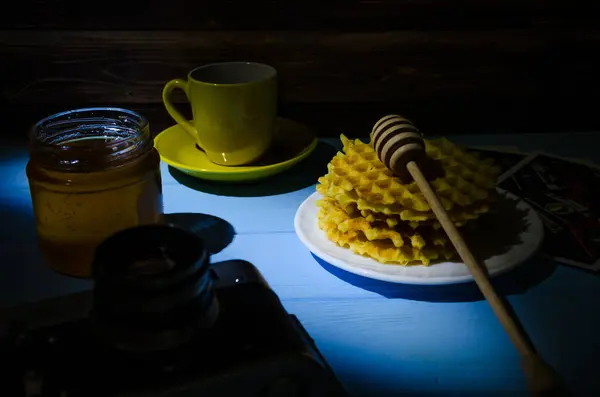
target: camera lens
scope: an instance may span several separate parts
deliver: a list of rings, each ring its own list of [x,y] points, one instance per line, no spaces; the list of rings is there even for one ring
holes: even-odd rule
[[[96,248],[93,265],[94,289],[93,293],[94,301],[92,316],[98,336],[104,341],[119,349],[140,351],[167,350],[189,342],[201,328],[210,327],[215,320],[218,312],[218,303],[213,293],[209,257],[202,240],[198,237],[175,227],[162,225],[149,225],[128,229],[112,235]]]

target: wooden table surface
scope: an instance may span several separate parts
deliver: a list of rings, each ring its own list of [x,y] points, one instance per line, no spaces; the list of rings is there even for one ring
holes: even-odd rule
[[[177,180],[163,163],[163,177],[165,212],[210,214],[229,222],[235,230],[234,242],[212,257],[214,261],[236,258],[246,259],[256,265],[279,296],[288,311],[297,315],[341,380],[352,394],[365,396],[410,395],[483,395],[527,395],[518,356],[487,303],[474,293],[471,284],[453,288],[416,288],[387,284],[341,275],[328,265],[318,263],[296,236],[293,225],[294,215],[301,202],[313,192],[317,177],[325,172],[325,165],[334,153],[337,140],[325,140],[320,143],[315,154],[299,166],[285,174],[254,185],[225,186],[193,181],[176,174]],[[537,258],[504,276],[500,285],[543,357],[560,372],[575,396],[600,395],[597,358],[600,354],[600,278],[595,275]],[[35,242],[35,234],[25,170],[27,155],[25,146],[5,145],[0,150],[0,212],[3,226],[0,230],[0,305],[9,306],[89,289],[91,283],[58,275],[42,266]],[[592,133],[540,134],[457,136],[455,140],[465,144],[491,146],[514,146],[524,150],[540,149],[561,155],[582,157],[600,162],[600,135]]]

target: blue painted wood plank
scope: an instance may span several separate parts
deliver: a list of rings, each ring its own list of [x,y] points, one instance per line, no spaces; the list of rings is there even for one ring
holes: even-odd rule
[[[600,134],[595,132],[577,133],[560,134],[520,134],[508,135],[504,134],[456,135],[451,136],[447,138],[462,144],[480,146],[514,146],[526,151],[543,150],[560,155],[578,158],[584,158],[600,162],[600,153],[595,148],[600,146]],[[0,188],[17,187],[23,187],[27,186],[25,171],[28,155],[26,147],[21,146],[8,145],[0,148]],[[161,168],[164,185],[180,184],[170,173],[167,164],[161,162]],[[338,149],[340,145],[339,139],[329,138],[322,141]],[[243,189],[244,185],[235,185]],[[213,186],[216,184],[208,183],[207,185]],[[232,189],[221,189],[227,191]],[[306,165],[305,161],[302,166]]]
[[[484,134],[474,135],[456,135],[450,136],[447,138],[461,144],[477,146],[515,146],[524,151],[531,151],[542,150],[553,154],[580,159],[588,159],[600,164],[600,154],[596,148],[600,146],[600,133],[596,132],[571,132],[573,133],[553,134],[498,134],[488,135]]]
[[[163,186],[163,196],[165,213],[188,212],[210,214],[224,219],[231,223],[238,234],[271,232],[276,233],[293,231],[293,218],[298,207],[314,190],[314,184],[296,191],[282,194],[262,197],[235,197],[199,192],[178,184],[168,184]],[[31,212],[31,201],[28,187],[26,181],[18,184],[13,181],[9,181],[0,185],[0,205],[17,205]]]
[[[35,224],[32,212],[28,188],[0,190],[0,218],[2,222],[0,229],[0,306],[16,304],[22,302],[33,301],[80,291],[89,288],[90,282],[62,276],[43,266],[36,241],[35,230]]]
[[[0,192],[17,188],[28,187],[25,169],[28,159],[28,155],[27,148],[22,146],[8,145],[0,148]]]
[[[526,396],[524,380],[519,365],[519,357],[487,305],[483,302],[475,304],[454,304],[415,303],[408,305],[402,300],[363,300],[338,300],[284,301],[286,308],[297,315],[344,383],[365,395],[393,395],[402,391],[415,393],[432,392],[439,396],[447,392],[479,392],[478,395],[494,395],[500,391],[506,391],[508,396],[517,391]],[[569,302],[556,303],[551,296],[541,294],[536,298],[522,297],[530,303],[512,302],[543,357],[561,373],[573,395],[597,395],[600,390],[600,383],[596,375],[596,357],[600,351],[597,341],[598,322],[590,319],[593,309],[598,310],[598,303],[575,311]]]
[[[488,358],[478,359],[481,366],[485,363],[493,367],[493,371],[485,370],[474,379],[487,379],[483,385],[490,388],[498,386],[489,376],[493,373],[500,377],[499,371],[508,371],[511,377],[515,370],[521,380],[515,352],[487,303],[482,300],[461,302],[461,289],[476,288],[472,283],[453,289],[456,302],[446,293],[439,301],[441,287],[434,287],[421,294],[402,294],[407,286],[388,284],[386,288],[373,291],[370,287],[377,282],[365,279],[362,283],[347,283],[329,272],[309,255],[292,234],[238,236],[232,245],[222,253],[215,256],[215,260],[237,258],[247,259],[256,264],[290,311],[298,314],[313,336],[324,339],[326,344],[335,340],[353,345],[354,335],[376,340],[386,339],[390,345],[407,343],[411,345],[411,338],[432,337],[443,331],[444,337],[456,350],[451,353],[460,357],[461,349],[485,351]],[[595,359],[600,352],[597,333],[600,328],[600,318],[594,315],[600,311],[600,297],[596,293],[600,288],[600,278],[573,268],[559,266],[545,279],[530,285],[524,290],[513,290],[507,298],[542,355],[563,374],[574,390],[600,392],[600,384],[594,375]],[[497,355],[509,350],[512,364],[497,362]],[[516,278],[520,269],[505,275],[505,280]],[[543,266],[543,261],[536,259],[530,265],[536,267]],[[269,245],[276,245],[280,250],[259,249]],[[499,385],[509,384],[505,374]],[[525,264],[522,269],[531,272],[532,268]],[[442,349],[436,346],[435,351],[443,356]],[[475,375],[469,371],[463,381]],[[392,298],[406,295],[410,300]],[[447,358],[448,366],[452,366],[451,358]],[[470,344],[470,339],[476,339],[475,344]]]
[[[235,189],[209,184],[195,185],[200,191],[181,185],[162,163],[166,212],[195,212],[216,215],[230,222],[238,234],[229,246],[213,257],[214,261],[235,258],[250,260],[261,270],[288,310],[298,316],[342,380],[358,394],[375,396],[396,395],[402,391],[412,395],[526,395],[517,355],[485,301],[480,300],[472,284],[449,288],[438,287],[426,289],[387,284],[353,277],[316,260],[300,242],[293,232],[293,217],[298,206],[315,188],[302,180],[304,167],[261,185],[237,185]],[[582,396],[600,394],[600,382],[596,376],[596,358],[600,352],[598,339],[600,302],[598,276],[563,266],[553,268],[540,259],[534,259],[519,273],[510,273],[497,281],[500,290],[509,294],[509,300],[543,356],[564,376],[571,390]],[[89,288],[91,283],[58,275],[42,266],[35,242],[35,228],[24,169],[27,157],[24,148],[0,148],[0,215],[5,226],[0,229],[0,305],[41,299]],[[451,137],[459,142],[477,145],[518,146],[526,150],[542,148],[559,154],[600,160],[597,149],[600,138],[597,134],[558,134],[554,135],[490,135]],[[275,181],[283,183],[302,181],[299,185],[288,184],[283,191]]]
[[[242,198],[203,194],[180,185],[166,185],[163,189],[165,213],[189,212],[210,214],[221,218],[231,223],[238,234],[257,233],[267,233],[294,232],[293,222],[296,211],[300,204],[311,194],[315,191],[314,185],[301,190],[276,196],[256,197],[246,197]]]
[[[523,390],[524,384],[517,355],[505,335],[497,325],[490,311],[467,305],[413,303],[408,306],[404,300],[376,300],[343,301],[315,300],[309,302],[295,301],[284,302],[287,309],[297,315],[316,343],[342,382],[357,395],[373,396],[416,395],[427,393],[440,396],[449,393],[479,392],[482,396],[491,391],[513,392]]]
[[[400,390],[418,394],[426,392],[441,396],[447,393],[483,393],[492,391],[505,391],[508,396],[525,389],[516,353],[486,302],[435,302],[388,298],[368,289],[368,283],[357,286],[339,279],[314,259],[293,233],[238,235],[228,247],[212,257],[214,261],[237,258],[249,260],[257,266],[280,297],[285,307],[298,316],[343,381],[354,390],[369,395],[393,395]],[[592,361],[599,351],[597,340],[597,317],[578,313],[597,313],[600,308],[600,298],[593,293],[598,290],[600,280],[574,269],[558,267],[550,277],[524,295],[511,296],[510,300],[539,349],[552,365],[556,366],[575,389],[581,391],[600,390],[600,385],[595,380]],[[86,283],[53,274],[36,261],[16,269],[3,267],[2,290],[13,284],[17,301],[34,300],[88,287]],[[31,246],[31,233],[16,234],[29,251],[36,251]],[[3,245],[1,263],[17,263],[7,260],[8,248]],[[8,239],[7,243],[15,249],[17,241]],[[403,286],[389,285],[388,292]]]
[[[447,295],[442,302],[388,298],[379,292],[401,291],[405,286],[388,284],[387,291],[368,291],[370,280],[354,285],[345,282],[329,272],[313,258],[292,234],[238,236],[230,247],[214,256],[215,260],[238,258],[246,259],[256,264],[290,312],[297,314],[345,382],[358,390],[377,390],[376,395],[393,394],[399,390],[436,392],[443,396],[446,391],[478,393],[506,391],[506,395],[513,395],[516,391],[526,394],[517,354],[486,301],[448,302]],[[600,328],[599,318],[591,314],[600,312],[600,297],[594,293],[600,289],[600,278],[569,267],[557,267],[549,277],[528,288],[527,293],[511,294],[508,299],[542,355],[562,374],[572,390],[581,393],[600,392],[600,383],[595,376],[595,358],[600,352],[597,333]],[[423,297],[431,301],[436,292],[430,289]],[[540,259],[532,261],[534,266],[543,266]],[[277,251],[261,248],[276,245]],[[455,290],[460,300],[460,288]],[[420,299],[414,293],[411,299]]]

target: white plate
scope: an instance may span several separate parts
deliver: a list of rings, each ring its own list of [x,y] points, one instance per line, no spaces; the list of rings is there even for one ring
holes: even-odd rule
[[[467,282],[473,279],[466,265],[461,262],[446,262],[433,264],[429,266],[417,265],[410,266],[390,265],[384,265],[370,258],[353,253],[350,249],[341,247],[330,241],[318,226],[317,219],[318,208],[315,202],[323,197],[316,191],[300,205],[295,216],[295,230],[302,243],[306,245],[313,254],[332,265],[352,273],[369,278],[396,283],[428,285],[437,285]],[[500,190],[507,197],[518,201],[516,209],[526,213],[524,220],[528,227],[519,235],[520,242],[516,243],[506,252],[500,255],[490,257],[484,262],[491,277],[504,272],[524,262],[536,252],[542,241],[544,232],[543,225],[537,214],[528,204],[511,194]]]

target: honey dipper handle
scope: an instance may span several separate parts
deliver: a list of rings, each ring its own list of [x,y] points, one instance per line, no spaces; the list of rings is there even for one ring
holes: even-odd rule
[[[499,298],[490,282],[486,271],[479,265],[433,190],[418,166],[414,161],[409,161],[406,167],[417,184],[461,258],[468,268],[483,295],[489,303],[498,319],[521,356],[522,364],[531,392],[536,396],[557,395],[565,395],[559,382],[557,374],[537,355],[523,331],[517,325],[515,321],[508,311],[503,301]]]

